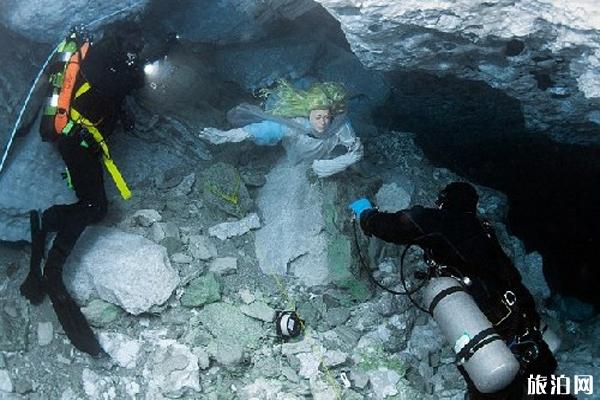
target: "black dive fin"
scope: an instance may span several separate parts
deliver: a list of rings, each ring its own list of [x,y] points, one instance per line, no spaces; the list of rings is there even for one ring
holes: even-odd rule
[[[43,258],[45,246],[46,233],[41,230],[39,211],[33,210],[30,213],[31,246],[30,269],[28,275],[20,287],[20,293],[33,304],[40,304],[43,300],[45,295],[42,282],[41,262]]]
[[[54,310],[67,336],[75,347],[81,351],[89,354],[95,357],[102,355],[103,351],[100,345],[81,310],[62,285],[60,289],[48,291]]]

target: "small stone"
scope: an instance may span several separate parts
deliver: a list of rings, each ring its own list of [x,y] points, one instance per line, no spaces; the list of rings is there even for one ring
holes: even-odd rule
[[[153,224],[162,220],[162,217],[159,212],[153,209],[142,209],[133,214],[133,218],[136,224],[143,227],[149,227]]]
[[[224,257],[222,258],[217,258],[211,261],[209,268],[210,271],[223,275],[226,275],[233,272],[237,271],[237,258],[231,257]]]
[[[0,392],[7,392],[9,393],[13,391],[13,385],[9,374],[7,370],[0,370]]]
[[[248,305],[241,305],[240,309],[242,313],[251,317],[257,319],[267,322],[272,322],[275,318],[276,313],[274,309],[269,306],[265,303],[258,301],[256,301]]]
[[[123,313],[122,309],[114,305],[99,299],[93,299],[86,307],[82,307],[81,310],[90,324],[96,327],[105,327],[120,317]]]
[[[244,288],[239,291],[239,295],[241,299],[245,304],[249,304],[255,301],[255,296],[246,288]]]
[[[105,351],[109,354],[111,358],[115,360],[119,366],[129,369],[134,368],[140,355],[141,347],[142,343],[140,341],[134,340],[125,335],[117,333],[106,333],[102,332],[98,337],[100,344]]]
[[[181,304],[186,307],[196,307],[211,303],[218,302],[221,298],[221,287],[214,273],[209,272],[205,275],[197,278],[191,281],[180,300]]]
[[[182,247],[182,244],[179,238],[172,237],[166,236],[159,244],[165,247],[167,251],[167,254],[171,255],[176,253],[180,251]]]
[[[309,379],[317,375],[319,370],[320,361],[319,357],[315,354],[311,352],[312,353],[301,353],[296,355],[299,361],[301,366],[300,365],[299,375],[305,378],[305,379]]]
[[[205,369],[209,368],[210,364],[209,355],[206,349],[200,347],[196,347],[192,349],[192,353],[198,357],[198,365],[201,370],[205,370]]]
[[[243,357],[243,349],[239,344],[231,342],[227,342],[213,341],[208,345],[208,351],[216,360],[219,363],[226,366],[231,366],[236,365],[240,363]]]
[[[52,322],[39,322],[37,330],[38,342],[39,346],[47,346],[52,342],[53,338],[53,327]]]
[[[343,324],[348,320],[350,316],[350,311],[346,308],[341,307],[337,308],[333,308],[327,311],[324,318],[326,323],[331,327],[336,327]]]
[[[323,359],[323,364],[327,367],[334,367],[342,364],[346,362],[348,355],[341,351],[337,350],[329,350],[325,352]]]
[[[193,262],[193,258],[184,253],[176,253],[171,256],[171,261],[176,263],[183,264],[189,264]]]
[[[196,180],[196,177],[194,173],[185,176],[181,182],[173,189],[173,194],[176,196],[186,196],[190,194],[192,190],[194,184]]]
[[[188,249],[194,259],[201,260],[208,260],[217,256],[217,250],[215,246],[208,237],[200,235],[193,235],[189,237]]]
[[[239,221],[222,223],[209,228],[209,235],[214,236],[222,240],[225,240],[236,236],[240,236],[250,231],[250,230],[260,228],[260,221],[257,213],[253,213]]]

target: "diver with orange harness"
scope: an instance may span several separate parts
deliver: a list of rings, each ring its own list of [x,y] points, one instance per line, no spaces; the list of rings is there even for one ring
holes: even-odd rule
[[[60,43],[49,66],[49,96],[40,125],[41,140],[55,142],[67,169],[66,176],[79,201],[73,204],[55,205],[42,212],[30,211],[32,250],[29,274],[21,286],[21,294],[35,304],[41,303],[45,294],[49,295],[55,311],[65,332],[75,347],[94,356],[101,354],[102,350],[94,334],[78,306],[71,297],[63,284],[62,271],[66,260],[86,226],[100,221],[106,215],[108,202],[104,186],[103,163],[124,199],[129,199],[131,193],[111,157],[105,140],[114,130],[120,118],[125,128],[131,123],[123,118],[122,104],[125,97],[134,90],[143,86],[144,78],[138,55],[143,46],[141,31],[132,25],[122,24],[109,32],[97,43],[93,43],[86,31],[79,27],[72,29],[66,39]],[[48,253],[43,271],[41,265],[44,253],[46,237],[49,232],[56,232],[56,236]]]

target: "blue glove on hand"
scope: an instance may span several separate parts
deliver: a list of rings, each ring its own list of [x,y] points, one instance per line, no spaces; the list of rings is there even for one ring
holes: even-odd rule
[[[372,204],[370,202],[367,198],[360,198],[349,204],[348,208],[352,210],[354,213],[356,218],[360,220],[360,214],[365,210],[373,208]]]

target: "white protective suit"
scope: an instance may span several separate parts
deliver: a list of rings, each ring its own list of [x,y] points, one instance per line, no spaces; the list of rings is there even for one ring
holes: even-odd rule
[[[327,177],[342,171],[362,158],[363,154],[363,146],[345,115],[336,116],[325,132],[319,133],[312,128],[308,118],[283,118],[270,115],[254,106],[240,105],[228,114],[229,120],[235,124],[251,121],[240,128],[223,131],[213,128],[206,128],[198,135],[214,144],[230,142],[238,142],[249,139],[260,145],[274,145],[281,142],[286,151],[288,159],[294,164],[303,163],[310,163],[313,170],[319,178]],[[348,149],[346,153],[330,159],[328,158],[337,146],[342,146]],[[260,122],[250,122],[258,119]]]

